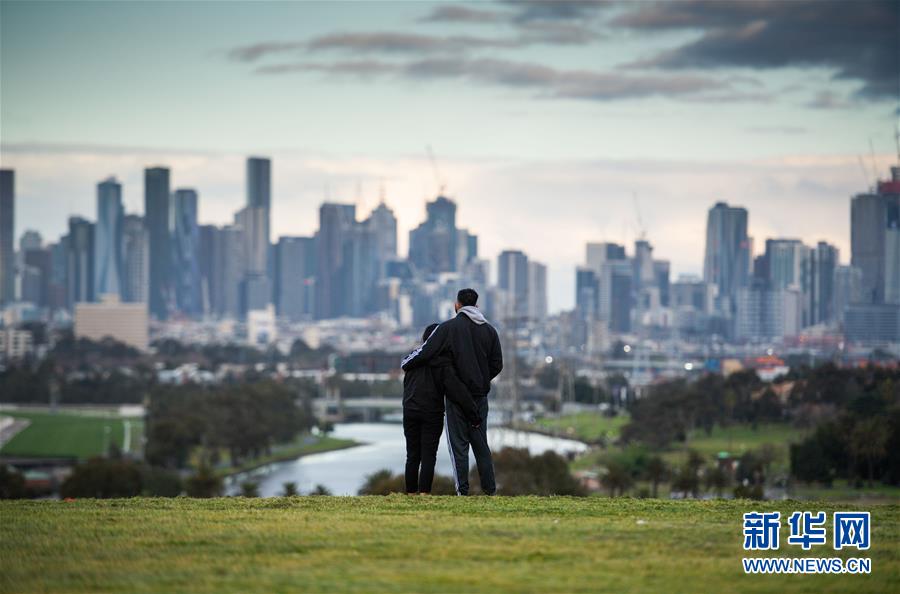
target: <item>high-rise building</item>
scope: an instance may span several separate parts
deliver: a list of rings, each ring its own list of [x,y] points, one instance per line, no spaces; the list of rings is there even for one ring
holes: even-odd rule
[[[393,211],[382,201],[364,222],[364,225],[370,229],[373,235],[375,257],[378,267],[377,274],[379,279],[385,277],[385,268],[388,262],[397,258],[397,221]]]
[[[838,248],[821,240],[810,252],[810,289],[809,293],[811,317],[809,321],[811,325],[834,322],[837,318],[835,307],[835,275],[840,261]]]
[[[466,265],[478,259],[478,240],[477,235],[472,234],[466,229],[457,229],[457,270],[462,271]]]
[[[540,321],[544,320],[548,314],[547,291],[547,267],[543,264],[533,260],[528,261],[528,317],[535,320]]]
[[[355,213],[355,206],[351,204],[326,203],[321,205],[319,213],[319,228],[316,238],[316,294],[315,301],[316,319],[328,319],[346,315],[344,306],[346,302],[345,281],[347,274],[345,270],[345,256],[356,226]]]
[[[149,311],[151,316],[163,320],[167,318],[172,298],[171,275],[172,270],[171,255],[171,237],[173,226],[173,211],[170,205],[170,172],[168,168],[157,167],[145,169],[144,181],[145,221],[148,230],[149,244]]]
[[[802,306],[802,294],[797,288],[785,288],[773,289],[758,287],[747,287],[738,291],[736,305],[735,328],[735,338],[739,340],[762,341],[778,340],[797,335],[801,328]]]
[[[314,313],[315,281],[316,262],[315,241],[314,237],[289,237],[281,236],[275,250],[276,271],[275,286],[277,316],[293,321],[298,321],[311,318]]]
[[[122,259],[123,263],[122,286],[122,296],[121,301],[127,303],[147,303],[149,295],[149,245],[148,232],[142,217],[138,215],[125,215],[122,227]]]
[[[436,274],[456,271],[457,261],[457,246],[458,236],[456,222],[456,202],[439,195],[435,201],[426,204],[426,220],[415,229],[410,231],[409,250],[409,259],[422,274]]]
[[[656,285],[659,291],[659,300],[662,307],[670,307],[670,262],[666,260],[653,260],[653,267]]]
[[[602,267],[606,262],[611,261],[626,260],[625,246],[607,242],[590,242],[586,244],[585,262],[587,267],[593,269],[598,278],[602,273]]]
[[[69,222],[67,267],[68,297],[68,302],[73,308],[76,303],[90,302],[95,300],[94,285],[94,247],[95,225],[80,217],[70,217]]]
[[[900,167],[893,167],[891,181],[880,181],[876,192],[856,195],[851,202],[851,265],[862,270],[862,290],[864,303],[873,304],[891,303],[900,305]]]
[[[253,275],[262,274],[268,277],[269,269],[270,236],[271,218],[271,160],[263,157],[248,157],[246,166],[247,200],[246,205],[249,224],[244,224],[245,237],[251,257],[248,261],[248,271]]]
[[[620,333],[626,333],[631,331],[631,315],[634,303],[633,298],[633,271],[632,264],[627,260],[610,260],[604,267],[604,275],[601,281],[600,319],[608,322],[609,331]],[[608,294],[608,301],[604,303],[603,293]],[[605,312],[603,307],[609,307]]]
[[[498,288],[506,293],[507,300],[507,309],[504,313],[504,317],[523,317],[529,315],[529,259],[523,252],[516,250],[505,250],[498,255]]]
[[[63,309],[68,309],[69,305],[68,298],[68,284],[67,279],[68,269],[69,237],[67,233],[57,242],[47,247],[51,253],[51,267],[50,278],[48,288],[48,305],[52,311]]]
[[[172,196],[174,213],[173,262],[172,278],[177,307],[181,313],[190,317],[197,317],[202,314],[201,291],[201,279],[199,269],[199,247],[198,202],[197,192],[192,189],[177,189]]]
[[[51,271],[52,273],[52,254],[50,250],[40,247],[36,249],[24,250],[21,285],[21,301],[32,303],[39,307],[49,306]]]
[[[858,304],[863,302],[862,283],[862,271],[857,267],[846,265],[840,265],[835,267],[834,276],[834,305],[835,319],[839,322],[843,322],[846,309],[852,304]]]
[[[215,235],[218,228],[214,225],[198,225],[198,232],[199,239],[198,246],[198,264],[202,310],[203,316],[211,316],[214,312],[213,297],[212,292],[215,239]]]
[[[245,275],[244,257],[243,232],[240,226],[225,226],[214,230],[212,244],[210,290],[210,306],[212,311],[217,317],[235,319],[241,317],[241,285]]]
[[[716,285],[718,296],[722,300],[724,313],[732,314],[734,299],[738,290],[749,285],[751,243],[748,234],[748,214],[746,209],[739,207],[732,207],[723,202],[718,202],[708,212],[704,266],[704,281]]]
[[[0,169],[0,308],[15,300],[14,243],[14,214],[15,210],[14,175],[14,169]]]
[[[113,176],[97,185],[97,220],[95,228],[94,247],[94,296],[109,295],[121,296],[122,252],[122,227],[123,223],[122,188]]]

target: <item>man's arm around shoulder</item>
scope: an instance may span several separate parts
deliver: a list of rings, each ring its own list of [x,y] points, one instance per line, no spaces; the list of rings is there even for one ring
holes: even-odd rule
[[[405,371],[427,364],[430,360],[442,351],[446,342],[448,331],[447,323],[445,321],[437,327],[426,341],[419,347],[406,356],[402,361],[401,368]]]

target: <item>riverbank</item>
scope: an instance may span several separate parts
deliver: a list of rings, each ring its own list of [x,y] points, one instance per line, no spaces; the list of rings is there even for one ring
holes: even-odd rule
[[[302,497],[263,499],[152,499],[0,502],[0,556],[4,561],[0,592],[143,592],[147,593],[362,592],[688,592],[700,590],[712,592],[893,592],[900,576],[900,505],[841,506],[826,502],[675,501],[595,498],[526,497],[395,497]],[[743,551],[741,514],[753,511],[780,511],[783,519],[798,510],[822,510],[831,522],[834,510],[871,511],[871,550],[832,550],[830,529],[827,544],[808,551],[786,542],[787,523],[782,519],[781,549],[764,555]],[[870,575],[745,575],[740,559],[757,556],[871,558]]]
[[[309,439],[308,435],[293,443],[274,447],[272,453],[243,463],[233,467],[221,468],[216,470],[217,474],[223,478],[245,473],[276,463],[295,460],[308,455],[317,454],[351,448],[362,444],[356,440],[331,437],[317,437],[315,442],[304,441]]]

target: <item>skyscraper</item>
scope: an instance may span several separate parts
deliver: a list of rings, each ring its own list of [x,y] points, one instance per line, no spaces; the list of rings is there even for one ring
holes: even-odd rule
[[[498,288],[505,291],[508,299],[507,303],[508,307],[504,314],[508,317],[520,317],[529,315],[529,259],[523,252],[516,250],[505,250],[498,255]]]
[[[533,260],[528,261],[528,316],[534,320],[541,321],[546,317],[548,312],[547,297],[547,267],[543,264]]]
[[[171,301],[171,236],[173,225],[173,214],[170,204],[170,172],[168,168],[158,167],[145,169],[144,183],[145,215],[144,220],[148,230],[149,244],[149,263],[150,267],[149,284],[149,310],[151,315],[161,320],[166,319]]]
[[[839,252],[836,247],[821,240],[810,252],[810,289],[809,294],[811,316],[809,320],[811,324],[830,323],[835,321],[837,317],[835,309],[835,279],[836,271],[839,265]]]
[[[198,202],[197,193],[194,189],[177,189],[173,195],[174,222],[173,261],[172,277],[178,310],[183,314],[192,317],[197,317],[202,313],[201,294],[201,281],[198,258],[199,253]]]
[[[282,236],[275,248],[276,271],[275,288],[277,315],[294,322],[310,318],[314,312],[316,254],[314,237],[286,237]]]
[[[123,221],[122,190],[121,186],[113,176],[97,185],[97,221],[95,229],[94,246],[94,295],[99,297],[106,294],[121,296],[122,252],[122,225]]]
[[[862,270],[862,290],[864,303],[871,304],[891,303],[900,304],[900,167],[893,167],[891,181],[880,181],[876,193],[856,195],[851,202],[851,265]]]
[[[94,287],[94,254],[95,224],[79,217],[70,217],[69,222],[67,270],[68,292],[68,302],[73,308],[76,303],[95,301]]]
[[[14,171],[10,169],[0,169],[0,308],[14,300],[15,296],[14,255]]]
[[[384,277],[386,264],[397,257],[397,221],[393,211],[382,201],[364,222],[364,225],[370,229],[373,235],[377,278],[380,279]]]
[[[751,244],[747,233],[748,225],[748,214],[746,208],[732,207],[723,202],[718,202],[708,212],[704,266],[704,280],[717,286],[719,297],[729,302],[726,313],[731,313],[737,290],[748,285],[749,279]]]
[[[122,259],[123,263],[122,286],[122,302],[129,303],[147,303],[149,292],[149,245],[148,232],[145,226],[143,218],[137,215],[126,215],[123,220],[122,233]]]
[[[260,157],[248,157],[246,165],[247,200],[246,206],[252,213],[248,212],[248,216],[252,219],[253,224],[245,228],[246,239],[251,246],[250,250],[255,255],[249,262],[251,273],[258,273],[267,274],[270,245],[271,205],[271,159]]]
[[[243,236],[243,232],[240,226],[225,226],[216,229],[213,235],[211,260],[210,301],[212,311],[217,317],[234,319],[241,316],[241,284],[245,274]]]
[[[346,291],[345,283],[346,273],[344,269],[347,245],[351,242],[355,224],[355,206],[351,204],[323,203],[319,209],[319,228],[316,238],[316,294],[315,301],[316,319],[328,319],[345,315]]]
[[[426,204],[426,220],[415,229],[410,231],[409,250],[409,260],[414,263],[418,270],[424,274],[433,274],[456,271],[457,259],[457,247],[456,206],[455,202],[443,196],[439,196],[435,201]]]

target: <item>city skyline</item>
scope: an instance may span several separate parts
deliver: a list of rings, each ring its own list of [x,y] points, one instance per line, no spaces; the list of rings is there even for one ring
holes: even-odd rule
[[[723,201],[748,208],[756,256],[765,237],[795,237],[813,245],[823,239],[849,254],[848,198],[880,178],[896,160],[897,88],[896,3],[613,3],[356,3],[350,11],[345,3],[2,3],[2,165],[17,170],[16,238],[32,227],[51,240],[65,232],[65,221],[45,218],[46,209],[92,218],[94,185],[113,174],[122,182],[125,211],[141,213],[143,168],[159,164],[172,170],[171,186],[196,188],[200,197],[200,223],[226,224],[246,200],[243,157],[260,153],[273,159],[270,237],[308,235],[316,228],[315,210],[322,201],[354,202],[362,216],[375,206],[383,192],[398,219],[400,253],[407,250],[407,232],[422,222],[424,201],[434,199],[442,184],[459,206],[460,227],[478,229],[481,252],[493,258],[505,249],[522,249],[547,264],[550,311],[574,306],[572,278],[585,241],[613,241],[630,246],[639,235],[639,218],[657,252],[670,258],[672,276],[703,273],[702,217],[710,204]],[[425,152],[429,144],[437,152],[437,176]],[[61,88],[67,93],[65,110],[55,102]]]

